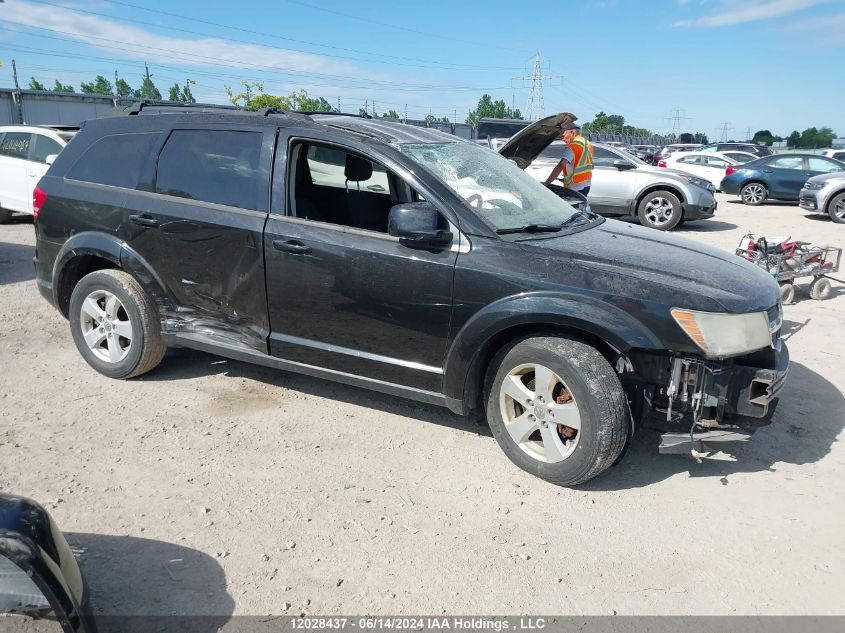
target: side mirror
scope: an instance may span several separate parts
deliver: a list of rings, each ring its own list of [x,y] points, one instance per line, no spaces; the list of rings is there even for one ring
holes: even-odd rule
[[[389,212],[388,223],[388,231],[389,235],[400,238],[400,241],[423,245],[443,245],[450,244],[453,240],[453,235],[450,231],[439,228],[440,224],[440,215],[434,206],[425,202],[404,203],[393,206]]]
[[[614,160],[613,165],[616,169],[621,171],[633,169],[635,168],[635,165],[627,161],[621,160]]]
[[[0,493],[0,618],[4,614],[13,614],[38,618],[45,617],[57,620],[63,631],[72,631],[80,633],[94,633],[96,629],[88,610],[88,597],[78,565],[66,541],[45,509],[31,500]]]
[[[45,163],[48,165],[52,165],[58,156],[58,154],[50,154],[52,155],[47,155],[45,158]]]

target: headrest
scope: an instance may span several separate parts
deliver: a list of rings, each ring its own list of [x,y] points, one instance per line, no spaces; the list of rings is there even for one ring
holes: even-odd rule
[[[372,163],[368,160],[364,159],[352,154],[347,154],[345,164],[345,176],[348,181],[359,182],[368,180],[372,177],[373,169]]]

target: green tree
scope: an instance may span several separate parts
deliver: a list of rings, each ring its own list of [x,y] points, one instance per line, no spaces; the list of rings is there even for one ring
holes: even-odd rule
[[[608,115],[606,118],[609,126],[613,128],[623,128],[625,124],[625,118],[620,115]]]
[[[264,93],[264,87],[263,82],[253,82],[243,81],[241,85],[245,88],[241,92],[235,93],[231,87],[227,86],[224,87],[231,103],[237,107],[242,109],[254,111],[260,110],[266,108],[289,109],[289,103],[286,98]]]
[[[787,146],[791,148],[799,148],[801,141],[801,134],[796,130],[791,133],[787,139]]]
[[[783,141],[783,138],[779,136],[774,135],[768,130],[758,130],[754,135],[751,140],[755,143],[767,145],[771,145],[775,142]]]
[[[57,78],[52,89],[53,92],[57,92],[74,93],[75,91],[73,86],[69,84],[62,84]]]
[[[387,112],[382,114],[381,117],[387,119],[392,119],[399,120],[401,117],[395,110],[391,109]]]
[[[103,75],[97,75],[94,82],[88,83],[82,82],[80,86],[80,92],[88,94],[113,95],[113,91],[112,84]]]
[[[29,84],[29,89],[32,90],[45,91],[46,89],[44,85],[33,77],[31,77]]]
[[[161,100],[162,96],[160,92],[153,83],[149,70],[145,63],[145,73],[140,88],[134,91],[134,97],[140,99]]]
[[[130,98],[134,96],[135,92],[127,82],[124,79],[120,78],[116,80],[115,86],[116,94],[122,98]]]
[[[493,101],[492,97],[485,93],[479,100],[478,104],[476,109],[471,111],[466,119],[466,123],[473,127],[477,127],[478,121],[482,118],[501,118],[524,119],[519,109],[512,109],[502,100]]]

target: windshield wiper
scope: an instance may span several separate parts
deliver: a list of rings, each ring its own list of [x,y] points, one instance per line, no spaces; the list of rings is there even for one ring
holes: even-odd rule
[[[495,230],[497,234],[530,233],[557,232],[561,230],[561,225],[535,224],[530,224],[519,227],[514,227]]]
[[[587,219],[587,221],[591,221],[597,215],[592,212],[580,210],[578,211],[565,221],[561,226],[561,228],[567,227],[580,222],[576,222],[576,220]]]

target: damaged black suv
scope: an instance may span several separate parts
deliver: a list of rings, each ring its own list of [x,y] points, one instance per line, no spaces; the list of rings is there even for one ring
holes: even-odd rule
[[[788,355],[779,335],[781,319],[777,284],[765,272],[732,254],[576,209],[519,169],[545,148],[549,126],[563,129],[576,117],[566,112],[535,123],[546,141],[537,143],[524,133],[515,161],[477,145],[437,131],[343,115],[167,109],[138,104],[132,115],[89,121],[51,167],[34,192],[37,284],[42,294],[69,319],[71,334],[83,358],[97,371],[114,378],[129,378],[153,370],[169,347],[185,347],[444,406],[459,414],[484,411],[498,444],[519,467],[555,483],[573,485],[596,476],[619,459],[642,420],[661,418],[665,450],[703,450],[717,440],[740,439],[770,420],[786,374]]]

